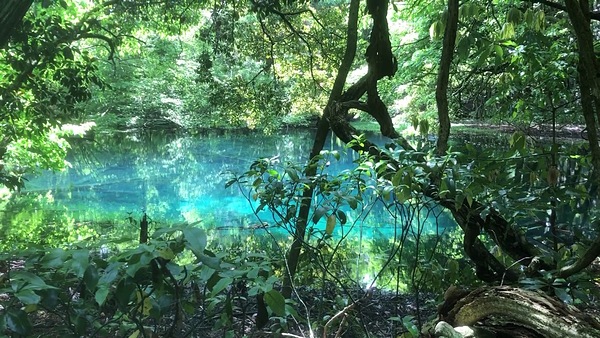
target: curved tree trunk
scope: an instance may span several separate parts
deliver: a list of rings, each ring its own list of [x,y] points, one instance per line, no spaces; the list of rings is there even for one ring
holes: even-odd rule
[[[395,132],[389,113],[378,95],[376,86],[379,79],[393,75],[396,70],[396,61],[391,52],[387,27],[385,12],[381,10],[383,4],[371,0],[366,3],[374,23],[369,47],[366,53],[369,72],[340,95],[351,61],[348,50],[329,101],[324,111],[323,119],[319,122],[317,135],[311,154],[311,158],[317,155],[322,149],[324,140],[330,128],[344,143],[350,143],[359,133],[345,119],[350,108],[360,109],[372,115],[379,123],[382,134],[389,137],[398,137],[399,144],[406,149],[412,149],[409,143]],[[481,211],[486,207],[477,201],[456,205],[455,201],[441,198],[435,185],[421,186],[419,193],[447,208],[464,232],[464,250],[475,264],[478,277],[483,281],[496,282],[515,281],[522,272],[516,267],[510,270],[486,249],[479,237],[483,230],[497,243],[504,253],[508,254],[513,260],[536,271],[540,269],[548,271],[557,269],[552,264],[541,261],[539,249],[527,242],[519,232],[515,230],[507,220],[494,209],[487,216],[481,217]],[[293,278],[304,239],[313,190],[304,191],[304,198],[298,216],[294,241],[288,257],[289,274],[284,281],[284,295],[289,297]],[[354,142],[353,149],[371,154],[379,159],[388,161],[387,172],[381,175],[391,174],[403,166],[400,162],[370,142],[359,145]],[[586,113],[586,118],[594,122],[591,132],[596,132],[594,110],[595,78],[583,76],[580,70],[580,78],[589,83],[589,100],[581,103],[587,104],[592,114]],[[596,136],[592,149],[598,162],[594,162],[600,169],[600,152]],[[561,273],[568,274],[580,269],[587,260]],[[448,32],[447,50],[452,51],[453,40]],[[440,75],[442,83],[440,87],[442,91],[447,85],[448,78]],[[356,37],[355,25],[352,29],[348,26],[353,35],[349,36],[348,43]],[[449,5],[458,11],[455,0],[449,0]],[[312,176],[314,172],[309,165],[305,175]],[[367,102],[360,101],[365,92],[368,96]],[[589,256],[595,256],[596,252],[591,250]],[[571,7],[575,0],[569,0]],[[443,144],[437,148],[442,149]]]
[[[369,0],[368,5],[369,12],[373,17],[374,25],[369,48],[366,54],[369,70],[367,74],[350,87],[341,96],[333,95],[326,108],[324,118],[319,124],[318,141],[330,128],[343,142],[350,143],[358,133],[347,121],[346,116],[350,108],[360,109],[372,115],[379,123],[383,135],[390,137],[396,137],[399,144],[405,149],[412,149],[409,143],[395,132],[389,113],[377,93],[377,81],[385,76],[391,76],[396,70],[396,61],[392,53],[386,24],[375,24],[377,22],[387,20],[385,11]],[[482,231],[488,231],[504,252],[523,265],[529,265],[536,260],[540,268],[551,271],[554,267],[533,258],[540,256],[539,251],[536,247],[523,240],[522,236],[497,212],[492,209],[485,219],[480,216],[484,206],[474,200],[470,205],[465,201],[457,207],[454,200],[441,199],[435,186],[431,185],[420,193],[449,209],[465,233],[464,244],[465,250],[470,259],[475,263],[477,275],[482,281],[513,281],[517,279],[517,271],[510,270],[488,251],[478,237]],[[309,199],[312,195],[312,190],[306,190],[304,209],[300,211],[293,248],[290,253],[289,266],[292,279],[295,272],[295,268],[304,236],[310,205]],[[381,175],[392,173],[402,166],[397,159],[393,158],[373,144],[367,141],[361,145],[354,143],[353,149],[372,154],[377,158],[388,161],[387,172]],[[316,143],[311,156],[317,155],[322,148],[322,143],[318,148]],[[359,101],[366,92],[369,97],[366,103]],[[290,280],[285,284],[290,287]],[[307,169],[307,175],[312,175]]]
[[[539,256],[538,250],[534,246],[523,240],[521,235],[511,227],[509,223],[496,212],[492,210],[484,220],[479,213],[485,208],[479,202],[473,201],[470,206],[465,202],[457,207],[454,200],[448,200],[440,198],[437,189],[431,185],[419,193],[445,207],[453,214],[454,218],[465,233],[464,245],[466,253],[476,266],[477,277],[484,281],[513,281],[517,279],[517,273],[507,269],[497,258],[488,251],[478,237],[482,230],[493,234],[492,238],[496,241],[503,251],[525,266],[531,264],[534,257]],[[337,107],[337,111],[333,112],[339,117],[330,119],[332,130],[341,141],[348,143],[354,139],[359,133],[343,118],[348,108],[341,102]],[[392,174],[403,166],[399,161],[369,141],[365,141],[361,144],[353,144],[352,148],[356,151],[367,152],[377,159],[387,161],[386,172],[380,175]],[[547,270],[552,270],[553,268],[540,261],[540,267]]]
[[[20,23],[33,2],[33,0],[3,0],[0,6],[0,49],[4,47],[8,41],[14,29]]]
[[[327,135],[330,129],[329,122],[330,111],[342,94],[343,88],[355,57],[358,37],[357,32],[358,16],[360,0],[352,0],[350,4],[347,33],[346,49],[344,57],[336,78],[326,107],[323,116],[319,121],[317,127],[317,131],[311,152],[309,157],[310,161],[314,161],[315,157],[323,150]],[[287,298],[291,298],[293,281],[299,261],[301,250],[305,237],[306,228],[312,202],[313,188],[306,188],[303,192],[303,198],[299,209],[293,241],[286,261],[288,273],[284,277],[282,292],[283,296]],[[316,175],[316,166],[308,164],[304,174],[309,177]]]
[[[447,149],[450,130],[449,107],[447,95],[450,71],[454,53],[457,31],[459,8],[459,0],[448,0],[448,17],[444,34],[440,68],[439,67],[436,89],[436,100],[438,111],[438,121],[439,123],[438,138],[436,146],[436,151],[438,155],[444,155]]]
[[[505,336],[516,337],[543,337],[552,338],[575,337],[587,338],[600,337],[600,322],[598,317],[584,313],[576,308],[565,304],[540,292],[524,290],[505,286],[498,287],[485,287],[477,289],[467,294],[461,294],[456,298],[449,296],[439,308],[440,320],[446,322],[455,327],[464,326],[472,326]]]

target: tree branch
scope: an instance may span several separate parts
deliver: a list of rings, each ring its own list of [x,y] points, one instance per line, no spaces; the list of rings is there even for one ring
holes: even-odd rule
[[[526,2],[537,3],[566,12],[567,10],[566,6],[562,5],[562,4],[551,1],[545,0],[529,0]],[[589,11],[590,19],[598,21],[600,21],[600,12],[598,11]]]
[[[113,40],[106,36],[100,34],[85,32],[81,34],[80,34],[78,38],[74,40],[86,39],[90,38],[91,39],[97,39],[105,41],[109,46],[109,53],[108,60],[113,60],[114,54],[116,50],[116,47]]]
[[[559,271],[557,276],[560,278],[566,278],[571,276],[581,271],[589,266],[594,260],[600,256],[600,236],[598,236],[590,245],[584,254],[574,263],[570,265],[564,267]]]

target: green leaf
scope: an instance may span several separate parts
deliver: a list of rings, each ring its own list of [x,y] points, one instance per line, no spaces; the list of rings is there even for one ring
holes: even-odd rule
[[[526,24],[529,28],[533,28],[534,24],[534,14],[531,8],[528,8],[525,12],[524,16],[524,20]]]
[[[27,315],[24,311],[19,309],[9,308],[6,312],[6,323],[7,329],[17,334],[25,336],[29,334],[32,330],[32,326],[28,319]]]
[[[322,207],[318,207],[315,211],[312,218],[313,223],[318,223],[321,218],[326,214],[327,210],[326,208]]]
[[[490,213],[491,211],[489,207],[487,207],[483,209],[480,214],[480,217],[485,220]]]
[[[28,283],[27,288],[31,290],[39,290],[52,289],[56,289],[56,287],[51,286],[47,284],[38,276],[30,272],[26,271],[15,271],[12,276],[13,282],[20,281],[24,281],[22,282]],[[12,288],[16,291],[15,287]]]
[[[98,283],[99,279],[99,274],[97,268],[93,265],[89,265],[84,274],[83,279],[84,282],[87,288],[90,292],[94,291]]]
[[[207,241],[207,236],[204,230],[194,227],[187,227],[182,230],[184,237],[186,241],[186,247],[192,251],[197,257],[203,252],[206,247]]]
[[[469,193],[467,193],[466,196],[467,202],[469,207],[471,207],[473,202],[473,196]]]
[[[503,58],[504,52],[501,46],[497,45],[494,45],[495,60],[495,64],[497,65],[501,65],[503,61]]]
[[[99,306],[102,306],[106,300],[109,293],[109,286],[103,285],[99,287],[95,293],[95,300]]]
[[[429,31],[430,33],[430,38],[433,40],[437,40],[443,37],[445,27],[444,23],[440,20],[434,21],[431,26]]]
[[[33,290],[29,289],[23,289],[16,293],[15,292],[15,296],[24,304],[37,304],[40,302],[41,298],[40,296],[36,294]]]
[[[109,284],[113,282],[117,277],[120,269],[123,264],[122,262],[113,262],[108,265],[104,270],[102,275],[99,279],[99,283],[105,284]]]
[[[41,262],[45,268],[56,268],[61,267],[64,263],[66,259],[66,255],[67,255],[64,249],[60,248],[54,248],[56,249],[52,249],[47,253],[45,254],[41,260]]]
[[[60,298],[59,290],[57,289],[46,289],[48,290],[43,290],[38,292],[38,294],[42,297],[41,304],[47,308],[53,308],[57,306],[59,304]]]
[[[518,24],[522,21],[523,13],[517,8],[511,8],[507,13],[506,22],[512,24],[516,25]]]
[[[89,250],[83,249],[79,249],[81,250],[76,250],[72,251],[71,269],[77,276],[81,278],[86,270],[89,264],[89,259],[90,255]]]
[[[219,258],[202,253],[198,258],[203,264],[215,270],[219,270],[220,268],[220,260]]]
[[[341,210],[337,210],[337,216],[340,220],[340,222],[342,225],[346,224],[347,220],[347,217],[345,213]]]
[[[410,187],[406,186],[402,186],[396,195],[396,199],[397,199],[399,203],[404,203],[412,197],[412,195]]]
[[[572,290],[572,291],[574,298],[585,303],[589,303],[590,302],[590,298],[589,297],[586,293],[576,289]]]
[[[443,182],[445,183],[445,187],[447,187],[451,196],[455,196],[456,194],[456,187],[454,179],[452,177],[446,176],[445,178],[444,176]]]
[[[247,278],[253,280],[255,280],[257,278],[260,271],[260,269],[259,267],[255,267],[248,271],[247,274]]]
[[[233,278],[227,277],[223,277],[225,278],[222,278],[215,284],[211,290],[211,297],[213,297],[217,294],[223,290],[233,282]]]
[[[569,304],[572,303],[572,298],[570,294],[563,288],[554,288],[554,291],[555,295],[565,303]]]
[[[331,235],[332,235],[334,229],[337,221],[336,217],[334,214],[327,216],[326,228],[325,230],[326,234]]]
[[[409,315],[408,316],[404,316],[402,319],[402,323],[404,327],[408,330],[412,337],[419,337],[420,335],[419,330],[415,323],[412,321],[414,321],[414,317]]]
[[[237,182],[237,178],[233,178],[229,180],[225,183],[225,188],[229,188],[231,186],[235,183]]]
[[[285,299],[278,290],[273,289],[264,294],[264,299],[266,303],[273,312],[278,316],[282,317],[286,315],[285,306]]]
[[[461,193],[460,193],[455,196],[455,206],[456,210],[459,210],[463,204],[465,199],[465,195]]]
[[[515,150],[520,150],[518,151],[524,150],[526,143],[526,138],[523,132],[519,131],[515,131],[517,132],[514,132],[509,141],[511,148]]]
[[[394,187],[389,185],[386,185],[382,190],[381,194],[384,201],[385,200],[391,200],[392,196],[392,193],[394,189]]]
[[[536,31],[540,31],[544,30],[545,26],[545,12],[542,10],[538,10],[535,15],[534,24],[534,28]]]
[[[460,60],[466,60],[468,57],[470,53],[470,49],[472,41],[471,40],[470,36],[466,36],[461,38],[457,45],[457,54]]]
[[[350,197],[344,198],[345,199],[352,210],[356,210],[358,206],[358,202],[356,198],[352,196],[348,196]]]
[[[293,182],[297,182],[299,181],[299,177],[294,169],[290,168],[286,168],[285,171],[286,173],[290,178]]]
[[[402,180],[404,171],[400,169],[396,171],[396,172],[392,178],[391,182],[394,187],[398,186]],[[416,130],[416,127],[415,128]]]
[[[131,278],[123,278],[117,285],[115,292],[115,299],[117,300],[118,304],[125,307],[128,306],[130,300],[134,293],[136,289],[136,285]]]
[[[478,59],[475,66],[477,67],[481,67],[487,60],[488,58],[491,53],[493,47],[491,46],[485,46]]]

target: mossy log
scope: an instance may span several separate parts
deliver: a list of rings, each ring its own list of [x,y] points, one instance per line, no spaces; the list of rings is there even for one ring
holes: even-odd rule
[[[454,327],[467,326],[482,328],[503,337],[536,337],[559,338],[570,337],[593,338],[600,337],[600,319],[597,314],[585,313],[579,309],[564,303],[540,292],[505,286],[485,287],[479,288],[467,294],[460,292],[458,297],[447,297],[445,303],[439,307],[440,320],[448,323]]]

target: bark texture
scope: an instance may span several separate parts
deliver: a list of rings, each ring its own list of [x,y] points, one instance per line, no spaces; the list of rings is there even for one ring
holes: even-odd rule
[[[440,308],[440,320],[446,322],[455,327],[460,326],[475,326],[503,336],[517,337],[521,336],[554,338],[573,337],[589,338],[600,337],[600,322],[597,316],[587,314],[574,307],[565,304],[540,292],[524,290],[505,286],[479,288],[460,298],[449,297]]]
[[[459,4],[459,0],[448,0],[448,17],[445,29],[440,67],[438,73],[436,88],[436,101],[438,112],[438,121],[439,123],[438,138],[436,146],[436,151],[438,155],[444,155],[448,147],[448,142],[450,131],[449,106],[447,96],[450,72],[452,62],[454,53],[458,22]]]
[[[313,161],[316,156],[323,150],[326,139],[330,129],[328,118],[331,108],[342,94],[343,88],[355,57],[358,38],[357,31],[358,24],[359,0],[351,0],[348,19],[347,37],[345,54],[341,65],[337,75],[323,116],[319,121],[317,127],[317,131],[309,158]],[[294,236],[294,240],[290,248],[286,261],[288,273],[284,277],[282,295],[287,298],[290,298],[293,290],[293,281],[299,261],[301,250],[304,242],[306,229],[311,206],[314,189],[311,186],[303,191],[302,201],[298,213]],[[308,178],[316,175],[316,166],[308,164],[304,173]]]

